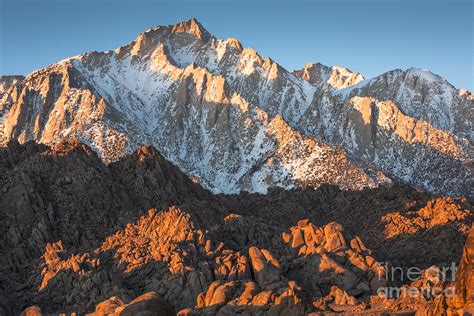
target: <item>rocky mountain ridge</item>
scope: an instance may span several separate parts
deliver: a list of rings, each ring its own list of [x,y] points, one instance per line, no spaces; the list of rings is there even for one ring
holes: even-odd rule
[[[152,147],[142,146],[132,153],[106,166],[88,146],[76,141],[60,142],[52,148],[31,142],[22,144],[12,141],[4,148],[0,148],[0,237],[0,314],[16,314],[33,305],[27,312],[50,314],[76,312],[80,314],[92,312],[100,315],[108,311],[117,315],[132,315],[140,311],[186,315],[217,314],[242,312],[252,315],[300,315],[323,312],[347,312],[428,311],[441,306],[429,297],[412,300],[401,297],[383,299],[375,295],[378,288],[389,283],[385,276],[386,262],[395,266],[429,268],[434,264],[445,267],[462,259],[463,272],[471,268],[470,249],[462,258],[462,249],[472,222],[472,205],[465,199],[440,198],[402,185],[344,192],[335,186],[322,186],[318,189],[294,190],[272,189],[266,194],[214,195],[190,179]],[[448,304],[453,310],[462,311],[470,299],[460,292],[456,302]],[[462,289],[469,280],[463,279],[458,287]],[[422,279],[417,286],[427,286]]]
[[[169,160],[213,192],[236,193],[242,190],[265,193],[270,187],[317,187],[323,184],[334,184],[349,190],[389,185],[394,179],[433,192],[447,195],[472,197],[472,140],[473,102],[468,93],[457,90],[440,77],[421,70],[394,71],[366,81],[361,75],[340,67],[327,67],[320,64],[309,65],[302,70],[291,73],[269,58],[262,57],[252,49],[244,48],[237,39],[218,40],[193,19],[176,25],[155,27],[139,35],[136,40],[113,51],[88,53],[68,59],[32,73],[16,84],[6,85],[0,100],[0,143],[5,144],[13,138],[23,142],[30,140],[52,145],[68,138],[77,138],[89,145],[106,161],[113,161],[143,144],[153,144]]]

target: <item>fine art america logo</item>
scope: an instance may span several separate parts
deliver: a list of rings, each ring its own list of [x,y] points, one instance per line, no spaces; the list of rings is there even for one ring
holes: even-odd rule
[[[387,284],[387,286],[380,286],[377,291],[378,296],[387,298],[408,297],[416,298],[422,296],[426,298],[451,297],[455,296],[455,290],[454,286],[445,286],[445,281],[452,282],[455,280],[457,265],[453,262],[450,266],[441,268],[436,266],[432,266],[424,270],[418,267],[412,267],[406,268],[388,265],[387,263],[383,263],[380,267],[379,280],[382,284]],[[400,287],[394,286],[390,286],[390,284],[406,284]]]

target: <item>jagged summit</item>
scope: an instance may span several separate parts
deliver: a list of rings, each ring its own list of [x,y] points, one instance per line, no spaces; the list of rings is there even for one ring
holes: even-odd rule
[[[139,37],[144,34],[153,33],[153,32],[166,30],[172,33],[186,33],[191,35],[198,39],[203,40],[208,40],[212,36],[203,26],[196,18],[191,18],[185,21],[179,22],[175,24],[165,25],[167,26],[160,25],[148,29],[144,32],[139,35]]]
[[[319,63],[309,63],[303,69],[292,72],[297,76],[300,77],[321,89],[342,89],[356,84],[365,79],[360,73],[352,71],[344,67],[336,66],[329,67]]]
[[[262,57],[255,50],[244,48],[237,39],[222,40],[210,35],[195,18],[175,25],[161,26],[147,30],[130,43],[111,51],[88,53],[70,58],[30,74],[25,78],[5,88],[0,95],[0,144],[6,144],[11,138],[24,142],[30,140],[53,145],[68,137],[75,137],[89,145],[106,162],[113,161],[143,144],[153,144],[166,158],[214,192],[235,193],[242,190],[265,193],[271,187],[291,188],[334,184],[344,189],[359,189],[390,184],[394,178],[433,192],[458,196],[470,195],[467,184],[472,183],[472,173],[467,163],[473,156],[473,102],[467,93],[458,90],[437,76],[421,70],[395,70],[365,81],[361,74],[339,66],[328,67],[316,62],[292,73],[271,59]],[[432,166],[426,166],[425,161],[432,161]]]
[[[171,32],[177,33],[181,33],[182,32],[190,34],[203,41],[206,41],[210,39],[211,35],[202,25],[197,19],[193,18],[192,18],[188,20],[177,24],[168,26],[171,30]]]

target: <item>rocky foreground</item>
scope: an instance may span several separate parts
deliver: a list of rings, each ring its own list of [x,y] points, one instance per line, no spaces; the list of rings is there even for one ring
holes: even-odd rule
[[[123,315],[214,315],[296,315],[345,312],[349,313],[416,312],[420,315],[449,313],[459,315],[473,308],[473,250],[472,206],[467,200],[437,197],[400,184],[362,191],[343,191],[333,186],[323,186],[315,190],[272,190],[267,194],[213,195],[168,162],[152,147],[142,146],[132,154],[106,166],[88,146],[76,141],[61,142],[53,148],[30,142],[23,145],[13,141],[0,150],[0,237],[0,315],[24,313],[28,315],[70,313],[102,315],[106,314]],[[415,296],[403,294],[396,297],[377,295],[381,288],[453,289],[455,285],[455,296],[433,297],[425,293]],[[418,267],[428,272],[418,279],[408,282],[391,274],[391,267]],[[461,263],[454,282],[442,281],[440,270],[454,262]]]

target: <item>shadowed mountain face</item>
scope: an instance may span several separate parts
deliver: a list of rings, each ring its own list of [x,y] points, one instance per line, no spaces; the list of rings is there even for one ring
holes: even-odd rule
[[[266,194],[213,195],[167,161],[152,147],[142,147],[106,166],[88,146],[76,141],[66,141],[52,148],[31,142],[22,145],[13,141],[0,150],[1,221],[0,226],[0,314],[16,313],[31,305],[38,305],[44,313],[97,311],[98,316],[106,310],[131,315],[144,308],[169,314],[184,310],[189,314],[237,312],[298,315],[314,311],[431,309],[433,301],[422,303],[398,299],[374,300],[377,288],[394,281],[385,278],[386,261],[397,266],[427,268],[434,264],[446,266],[459,261],[472,218],[472,206],[464,199],[439,198],[413,189],[403,184],[359,191],[342,191],[334,186],[294,190],[272,189]],[[469,259],[464,259],[464,269],[469,269]],[[466,302],[465,296],[460,296],[460,302]]]
[[[151,144],[185,173],[194,177],[206,188],[218,193],[258,192],[263,193],[276,186],[286,189],[312,187],[328,184],[347,190],[360,190],[401,181],[434,193],[462,197],[472,197],[473,118],[473,97],[468,91],[456,89],[442,78],[427,71],[415,69],[395,70],[366,81],[360,74],[341,67],[329,67],[319,64],[309,65],[299,71],[289,72],[271,59],[262,57],[252,49],[245,48],[235,39],[220,40],[214,37],[193,19],[176,25],[155,27],[141,34],[131,43],[109,52],[91,52],[67,59],[32,73],[25,78],[0,79],[0,143],[5,144],[12,139],[24,142],[31,140],[52,146],[66,138],[75,137],[88,144],[106,162],[114,161],[133,151],[142,144]]]

